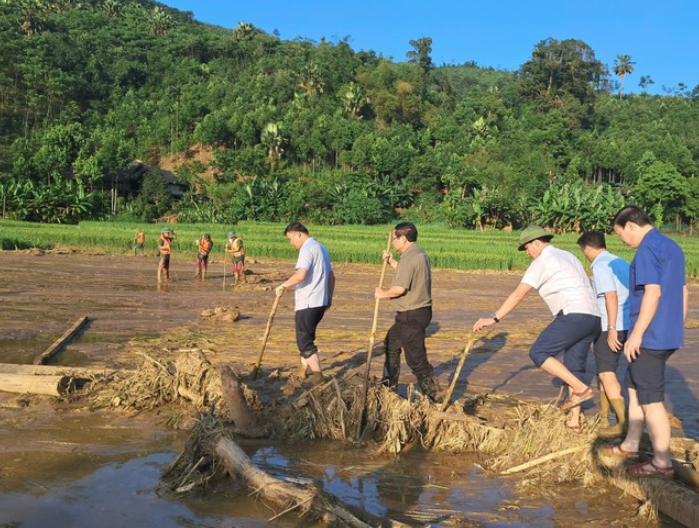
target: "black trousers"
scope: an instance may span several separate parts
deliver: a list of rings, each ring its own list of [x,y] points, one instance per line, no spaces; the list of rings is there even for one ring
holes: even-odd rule
[[[318,351],[314,342],[316,337],[316,329],[319,323],[322,319],[327,308],[325,305],[321,307],[317,307],[298,310],[295,313],[295,324],[297,344],[301,356],[306,359],[310,357]]]
[[[385,338],[386,354],[386,361],[389,362],[391,357],[399,356],[401,349],[404,351],[406,362],[419,381],[433,375],[433,368],[427,358],[427,352],[425,344],[426,329],[432,319],[432,307],[424,307],[418,309],[401,312],[397,312],[393,326],[389,330]]]

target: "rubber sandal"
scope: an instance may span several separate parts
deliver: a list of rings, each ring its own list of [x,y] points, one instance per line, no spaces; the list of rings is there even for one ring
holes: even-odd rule
[[[573,426],[568,424],[569,423],[565,423],[566,428],[572,432],[576,434],[581,434],[582,432],[582,426],[580,425]]]
[[[573,408],[581,405],[585,402],[592,399],[594,395],[592,390],[589,386],[586,390],[581,393],[572,393],[570,397],[558,407],[562,411],[566,411]]]
[[[619,444],[615,445],[605,446],[600,449],[600,452],[604,455],[611,457],[627,460],[637,461],[639,458],[639,453],[632,451],[627,451],[621,448]]]
[[[669,480],[673,479],[674,475],[674,470],[672,467],[664,468],[657,466],[652,461],[635,464],[627,468],[626,472],[629,477],[639,478],[642,477],[658,477]]]

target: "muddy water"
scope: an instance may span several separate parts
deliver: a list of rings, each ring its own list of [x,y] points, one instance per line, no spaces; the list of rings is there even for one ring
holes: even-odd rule
[[[81,315],[92,317],[89,328],[53,361],[58,364],[134,366],[137,358],[130,352],[129,340],[147,343],[150,337],[186,330],[193,339],[209,338],[213,362],[254,362],[273,297],[272,288],[292,272],[292,263],[252,264],[257,285],[222,291],[220,263],[212,263],[207,281],[192,281],[193,265],[174,259],[170,287],[158,290],[155,283],[156,259],[73,255],[34,256],[0,252],[0,362],[29,363]],[[153,491],[163,465],[171,459],[182,438],[168,430],[114,414],[67,414],[57,420],[51,404],[0,394],[0,524],[20,520],[23,526],[74,526],[200,526],[266,526],[264,520],[275,515],[266,506],[230,489],[219,489],[204,497],[173,502],[159,498]],[[576,489],[525,497],[513,491],[514,480],[484,479],[471,458],[412,453],[396,461],[375,459],[342,446],[246,446],[249,453],[270,471],[282,477],[306,475],[349,502],[412,524],[453,525],[456,519],[473,526],[571,526],[581,519],[603,525],[628,523],[636,505],[612,489],[603,500]],[[528,298],[513,315],[480,340],[467,361],[455,393],[492,391],[514,393],[526,399],[551,398],[558,392],[548,377],[532,367],[527,355],[528,347],[548,321],[547,309],[537,297]],[[442,385],[449,382],[469,327],[480,316],[492,312],[518,281],[517,275],[479,274],[436,270],[434,276],[434,319],[429,329],[428,350]],[[318,342],[326,372],[337,373],[364,362],[374,302],[372,293],[379,267],[338,265],[337,298],[318,330]],[[680,420],[676,433],[699,437],[699,364],[693,358],[699,347],[698,307],[692,306],[686,347],[669,360],[667,404]],[[293,327],[293,297],[287,294],[282,300],[262,367],[294,370],[297,365]],[[226,324],[197,318],[201,310],[219,305],[239,308],[242,320]],[[379,332],[386,332],[393,315],[385,306],[380,315]],[[402,373],[401,383],[415,382],[409,372]],[[373,365],[373,373],[381,375],[380,357]],[[294,518],[280,525],[296,526]],[[691,285],[694,299],[699,291]]]
[[[264,521],[276,515],[272,508],[250,498],[231,483],[223,483],[207,494],[175,500],[162,498],[155,492],[162,470],[174,457],[174,451],[182,441],[182,435],[147,424],[143,419],[116,416],[112,413],[98,413],[88,416],[71,416],[69,412],[58,421],[18,422],[12,434],[23,445],[0,451],[0,527],[14,523],[24,528],[99,526],[103,528],[128,526],[189,527],[247,527],[270,526]],[[549,498],[521,496],[512,489],[513,481],[483,478],[472,456],[447,456],[434,453],[414,452],[397,459],[368,457],[365,450],[329,443],[272,446],[253,443],[242,446],[257,465],[278,478],[304,484],[312,483],[373,514],[415,525],[452,526],[563,526],[574,519],[589,525],[605,526],[611,520],[630,522],[636,503],[615,493],[602,501],[577,489],[575,497]],[[275,522],[275,526],[299,526],[299,520],[291,514]],[[3,446],[10,430],[5,429],[1,437]]]

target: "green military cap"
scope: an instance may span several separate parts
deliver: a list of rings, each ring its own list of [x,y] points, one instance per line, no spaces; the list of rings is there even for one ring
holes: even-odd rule
[[[550,240],[555,236],[548,232],[538,225],[530,225],[521,232],[519,236],[518,247],[518,251],[525,251],[525,245],[537,239],[546,238]]]
[[[163,228],[161,231],[162,234],[169,233],[173,232],[171,228]]]

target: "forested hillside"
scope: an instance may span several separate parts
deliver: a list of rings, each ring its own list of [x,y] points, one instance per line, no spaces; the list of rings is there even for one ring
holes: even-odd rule
[[[650,209],[656,221],[693,223],[699,214],[699,89],[678,88],[673,95],[626,94],[621,86],[647,86],[652,80],[633,69],[631,58],[620,56],[620,65],[603,65],[585,42],[574,40],[533,42],[531,58],[514,73],[469,64],[437,66],[431,60],[431,38],[416,35],[406,58],[388,59],[370,51],[353,51],[349,41],[283,40],[243,21],[231,30],[199,23],[187,14],[150,1],[89,0],[0,0],[0,198],[6,218],[70,223],[85,218],[152,219],[171,213],[188,222],[300,219],[320,223],[379,223],[398,217],[470,228],[522,226],[534,219],[560,231],[607,225],[611,213],[629,201]],[[173,200],[159,171],[150,171],[135,189],[122,185],[135,159],[155,168],[167,161],[187,190],[182,200]]]

